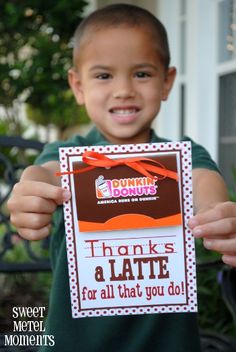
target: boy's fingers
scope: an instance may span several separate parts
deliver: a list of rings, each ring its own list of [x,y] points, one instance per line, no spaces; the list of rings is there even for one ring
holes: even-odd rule
[[[218,239],[214,239],[204,238],[203,243],[205,247],[205,248],[219,252],[223,254],[233,255],[232,252],[232,248],[235,249],[236,247],[236,236],[235,234],[235,238],[225,239],[222,240]]]
[[[32,213],[26,212],[28,213],[15,213],[11,214],[11,218],[10,219],[12,224],[18,228],[26,228],[26,227],[33,230],[39,230],[46,226],[48,226],[51,222],[51,214],[47,214],[39,213],[41,214],[36,213]]]
[[[48,225],[40,229],[36,230],[28,228],[19,228],[18,231],[19,235],[23,238],[27,240],[33,241],[38,240],[44,239],[45,238],[49,235],[51,227],[51,225]]]
[[[227,254],[222,256],[222,260],[225,264],[236,267],[236,253],[235,253],[231,255],[229,255]]]
[[[228,218],[211,222],[207,223],[206,224],[197,226],[192,229],[193,234],[195,237],[222,236],[230,235],[236,233],[236,217],[231,217],[233,218]]]
[[[65,201],[69,200],[70,198],[70,192],[60,187],[45,183],[44,182],[30,181],[24,182],[26,181],[21,181],[14,186],[13,191],[15,193],[19,195],[26,196],[33,196],[54,200],[57,204],[61,204]]]
[[[222,203],[209,210],[202,212],[199,213],[190,219],[189,224],[189,228],[193,228],[199,225],[212,222],[223,219],[234,217],[236,217],[236,203],[234,202],[229,202],[231,201],[223,203]]]
[[[20,197],[12,198],[8,203],[9,210],[12,210],[12,214],[14,212],[18,212],[19,208],[22,213],[26,212],[30,212],[35,213],[33,212],[42,213],[53,213],[58,205],[52,200],[34,196],[22,196],[24,197]]]
[[[62,204],[64,202],[68,201],[71,197],[71,192],[68,190],[62,189],[62,197],[60,203],[58,201],[57,204]]]

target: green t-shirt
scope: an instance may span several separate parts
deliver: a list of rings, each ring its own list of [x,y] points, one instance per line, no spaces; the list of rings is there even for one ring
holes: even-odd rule
[[[54,220],[55,224],[54,231],[51,237],[51,257],[53,272],[53,280],[45,335],[53,335],[55,340],[55,347],[45,346],[40,351],[75,352],[146,352],[150,351],[167,352],[200,352],[200,342],[196,314],[190,313],[152,314],[128,316],[101,317],[72,319],[71,312],[69,282],[67,266],[66,245],[62,207],[58,207]],[[104,145],[108,143],[95,127],[85,138],[76,136],[66,142],[57,142],[47,145],[42,153],[36,161],[36,164],[41,164],[51,160],[58,160],[59,156],[58,151],[58,147],[96,145]],[[217,171],[217,167],[210,157],[207,151],[202,147],[192,141],[192,158],[193,168],[205,168]],[[164,142],[168,140],[156,136],[153,130],[149,142]],[[191,140],[187,138],[183,140]]]

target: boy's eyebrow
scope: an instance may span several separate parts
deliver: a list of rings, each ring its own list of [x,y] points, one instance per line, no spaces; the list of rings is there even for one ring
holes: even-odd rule
[[[155,65],[150,63],[142,63],[134,65],[134,69],[151,68],[157,71],[158,71],[158,66]],[[102,70],[107,70],[112,69],[112,66],[104,65],[96,65],[92,66],[89,70],[89,71]]]
[[[158,66],[155,65],[151,63],[140,63],[142,64],[138,64],[133,67],[137,69],[144,68],[151,68],[157,71],[158,70]]]
[[[95,65],[93,66],[90,68],[89,67],[89,71],[102,70],[108,70],[112,68],[110,66],[100,65]]]

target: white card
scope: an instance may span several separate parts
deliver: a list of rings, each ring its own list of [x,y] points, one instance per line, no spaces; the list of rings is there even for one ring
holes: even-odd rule
[[[191,142],[164,143],[60,148],[60,159],[63,187],[71,191],[72,199],[64,204],[64,208],[72,313],[73,318],[83,317],[178,312],[197,312],[195,257],[194,238],[187,224],[192,214]],[[87,152],[95,152],[117,164],[108,168],[102,157],[97,161],[100,166],[93,167],[85,165],[82,158]],[[132,168],[141,163],[145,170],[158,178],[147,176]],[[149,165],[153,166],[154,171],[150,171]],[[94,161],[97,155],[89,158]],[[132,161],[134,157],[140,161]],[[79,173],[85,167],[85,172]]]

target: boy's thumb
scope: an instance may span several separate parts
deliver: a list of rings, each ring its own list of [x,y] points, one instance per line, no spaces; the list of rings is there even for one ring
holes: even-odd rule
[[[60,205],[64,202],[68,201],[71,197],[71,192],[68,190],[63,189],[60,197],[57,198],[56,201],[57,204]]]

